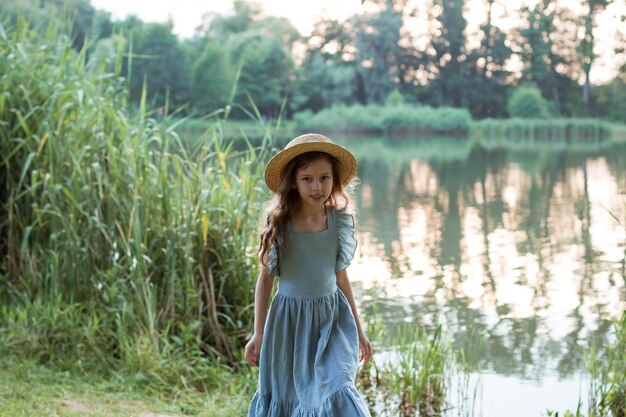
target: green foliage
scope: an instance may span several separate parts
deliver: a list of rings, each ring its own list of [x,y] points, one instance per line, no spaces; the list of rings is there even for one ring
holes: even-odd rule
[[[309,111],[296,113],[293,118],[296,129],[303,131],[315,131],[319,130],[330,131],[363,131],[382,132],[383,128],[383,116],[380,106],[370,105],[366,106],[360,105],[344,106],[346,105],[338,105],[323,110],[315,114]]]
[[[541,95],[541,91],[536,87],[531,85],[527,85],[516,88],[510,98],[507,104],[507,108],[510,116],[520,118],[549,118],[548,103]]]
[[[515,41],[519,50],[519,55],[523,64],[522,77],[523,82],[532,83],[539,87],[543,96],[551,99],[553,112],[556,116],[565,115],[575,115],[574,108],[579,107],[580,95],[579,87],[572,69],[575,65],[577,35],[575,18],[567,8],[554,7],[552,0],[543,0],[531,7],[523,6],[520,11],[522,17],[526,24],[520,27],[517,31],[519,35]],[[561,68],[569,68],[569,73],[564,72]],[[576,94],[572,95],[570,90],[576,90]],[[566,27],[571,30],[562,30]]]
[[[626,313],[622,313],[621,320],[614,322],[615,338],[608,348],[606,358],[599,357],[597,347],[592,344],[586,355],[586,367],[591,376],[588,405],[589,409],[588,415],[592,417],[599,416],[606,416],[621,417],[626,415]]]
[[[293,69],[293,61],[291,57],[283,48],[280,41],[274,38],[262,36],[260,32],[250,31],[233,36],[230,42],[231,48],[231,61],[242,67],[237,85],[237,91],[236,102],[244,106],[253,101],[261,114],[278,117],[287,91],[287,81]]]
[[[218,15],[214,17],[209,28],[208,35],[216,37],[220,39],[225,40],[232,34],[242,33],[251,29],[254,20],[258,19],[261,13],[261,9],[259,3],[251,2],[243,0],[233,0],[234,14],[230,15]]]
[[[13,0],[6,2],[0,2],[0,16],[8,17],[13,24],[19,19],[25,19],[33,25],[38,27],[44,32],[48,26],[55,27],[61,22],[67,22],[71,32],[72,44],[75,49],[82,49],[91,33],[96,11],[89,0],[49,0],[45,1],[37,0]]]
[[[383,125],[386,133],[392,136],[397,133],[403,133],[418,132],[437,135],[437,134],[456,133],[467,134],[471,128],[472,120],[470,112],[463,108],[442,107],[434,108],[427,106],[415,107],[406,105],[388,109],[385,113],[383,120]]]
[[[402,22],[402,14],[395,12],[393,8],[389,7],[381,12],[360,16],[355,19],[354,25],[356,32],[354,41],[357,52],[357,70],[362,79],[367,104],[381,104],[394,88],[396,84],[395,80],[398,76],[402,50],[399,45]]]
[[[9,309],[2,320],[14,322],[16,329],[25,329],[34,322],[39,330],[31,340],[24,330],[2,338],[17,347],[41,347],[40,361],[53,364],[79,354],[85,362],[105,355],[116,366],[127,366],[167,384],[207,384],[211,377],[203,363],[212,358],[235,366],[251,318],[252,288],[256,262],[246,254],[256,231],[261,157],[253,150],[237,153],[219,140],[219,122],[191,149],[181,142],[169,119],[160,124],[149,117],[143,100],[137,114],[129,114],[123,82],[116,74],[86,70],[85,55],[75,53],[67,39],[54,33],[44,40],[23,27],[11,32],[0,31],[0,82],[5,88],[0,100],[1,199],[0,222],[0,297]],[[68,358],[62,357],[65,345],[71,345]]]
[[[128,46],[128,41],[122,36],[116,35],[111,37],[100,39],[96,42],[92,49],[88,64],[88,68],[97,72],[104,69],[108,72],[114,72],[116,69],[116,65],[121,62],[119,59],[120,51],[126,50]]]
[[[295,70],[295,81],[291,87],[291,96],[290,105],[293,111],[297,111],[305,109],[315,111],[334,105],[354,104],[357,100],[358,76],[354,66],[331,62],[326,63],[322,53],[316,53],[304,64]]]
[[[220,135],[226,141],[233,141],[236,147],[241,147],[245,145],[247,141],[255,145],[261,145],[265,139],[269,136],[278,141],[287,141],[293,137],[297,136],[293,129],[293,123],[289,121],[276,121],[268,120],[265,124],[263,121],[230,119],[219,122]],[[216,128],[216,118],[206,119],[197,119],[187,118],[176,121],[177,129],[181,136],[182,140],[194,144],[199,140],[205,140],[205,132]]]
[[[274,38],[280,41],[284,49],[288,52],[292,51],[294,44],[302,38],[298,30],[287,18],[283,17],[268,16],[263,19],[259,19],[252,24],[251,27],[262,32],[266,36]]]
[[[424,416],[440,415],[453,404],[448,403],[456,394],[458,402],[453,405],[458,409],[471,412],[476,398],[476,383],[469,381],[469,376],[476,368],[477,351],[469,353],[460,348],[457,356],[442,331],[442,325],[437,325],[431,329],[423,329],[413,324],[396,326],[385,326],[375,310],[368,317],[368,333],[377,354],[363,369],[358,378],[358,383],[365,392],[373,408],[381,411],[380,417],[395,416],[408,417],[417,415]],[[460,379],[457,389],[463,392],[453,393],[453,380],[456,374]],[[482,342],[474,337],[473,349],[482,350]]]
[[[294,123],[297,129],[304,131],[320,130],[329,131],[358,132],[368,132],[377,134],[386,133],[390,135],[408,133],[425,133],[431,135],[450,133],[466,133],[470,130],[472,119],[467,109],[456,109],[447,107],[433,108],[426,106],[417,107],[408,105],[386,107],[371,105],[366,106],[354,105],[352,106],[335,106],[321,111],[315,114],[308,112],[294,114]]]
[[[611,120],[626,123],[626,79],[616,78],[608,84],[596,86],[592,93],[592,113],[598,117],[605,117]]]
[[[133,105],[140,105],[145,75],[148,102],[156,107],[169,103],[170,109],[190,103],[190,109],[206,113],[224,105],[225,72],[234,80],[241,64],[238,93],[233,102],[236,117],[243,117],[253,100],[261,113],[276,116],[283,105],[287,115],[306,110],[316,112],[335,105],[381,104],[395,88],[410,102],[433,106],[466,107],[474,118],[505,118],[507,98],[517,83],[534,83],[549,102],[549,112],[557,117],[599,117],[623,121],[622,90],[591,85],[588,74],[597,61],[594,51],[599,14],[607,12],[608,0],[584,0],[581,8],[555,7],[553,0],[543,0],[515,11],[520,17],[519,26],[505,32],[492,17],[496,2],[489,0],[485,23],[470,34],[463,12],[466,0],[434,0],[432,7],[426,9],[429,25],[417,36],[411,28],[420,11],[411,2],[369,1],[368,11],[344,20],[321,19],[317,21],[310,36],[303,37],[288,19],[266,15],[259,3],[238,0],[233,2],[234,13],[213,15],[198,37],[177,39],[164,23],[161,31],[133,16],[117,22],[105,11],[95,10],[87,0],[14,0],[0,3],[0,17],[12,24],[20,17],[45,30],[62,22],[70,22],[74,49],[87,48],[87,57],[99,64],[108,57],[119,36],[125,36],[127,49],[132,44],[132,64],[119,74],[128,78]],[[618,30],[613,45],[615,62],[623,61],[626,39]],[[205,51],[205,38],[216,44],[211,54],[218,61],[213,64],[205,54],[204,67],[211,71],[199,71],[198,62]],[[521,79],[508,70],[511,57],[522,62]],[[620,82],[626,65],[621,65],[612,83]],[[466,37],[479,38],[480,44],[470,49]],[[579,81],[584,75],[585,81],[581,94]],[[295,45],[303,45],[305,50],[296,52]]]
[[[435,0],[434,4],[440,12],[436,16],[437,24],[437,34],[431,34],[431,45],[435,52],[434,63],[438,76],[433,82],[434,102],[438,105],[448,105],[456,107],[471,106],[466,97],[471,84],[467,82],[466,71],[463,70],[462,58],[466,53],[466,46],[465,30],[467,23],[463,15],[464,0]]]
[[[385,107],[386,106],[398,106],[403,105],[406,103],[406,99],[398,89],[394,89],[386,98],[384,102]]]
[[[481,141],[489,143],[496,143],[500,141],[507,143],[513,142],[519,145],[535,145],[539,143],[556,144],[596,144],[611,138],[612,128],[610,124],[596,119],[566,119],[511,119],[505,120],[485,119],[475,124],[473,133]]]
[[[130,57],[126,60],[123,72],[129,79],[129,88],[132,100],[138,103],[141,101],[145,86],[147,98],[155,107],[166,106],[178,107],[188,102],[190,98],[191,88],[191,69],[181,45],[176,37],[172,32],[171,24],[151,23],[141,26],[131,31],[129,39]]]
[[[233,87],[235,81],[234,79],[235,69],[231,64],[226,51],[214,41],[209,39],[206,43],[201,54],[194,63],[193,68],[193,83],[194,87],[192,95],[194,105],[203,115],[224,107],[228,102],[230,93]]]

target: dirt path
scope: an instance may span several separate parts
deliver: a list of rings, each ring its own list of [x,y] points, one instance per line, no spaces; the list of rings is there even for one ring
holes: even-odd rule
[[[96,414],[101,413],[101,411],[91,407],[88,405],[79,401],[73,400],[63,400],[62,403],[63,407],[69,411],[81,413],[81,415],[89,416]],[[178,415],[156,413],[148,411],[139,411],[139,414],[132,414],[137,417],[181,417]],[[129,404],[118,404],[118,406],[122,408],[126,408],[130,411],[137,408],[137,404],[133,405]]]

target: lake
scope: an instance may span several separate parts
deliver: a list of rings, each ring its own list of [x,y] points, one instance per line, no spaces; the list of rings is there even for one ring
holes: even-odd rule
[[[580,396],[585,404],[588,382],[584,368],[584,351],[593,340],[603,347],[612,334],[611,320],[619,318],[626,307],[626,143],[569,146],[562,143],[543,145],[478,144],[464,139],[417,139],[394,143],[381,138],[339,138],[335,140],[350,149],[358,157],[360,184],[356,191],[358,253],[349,271],[362,312],[367,314],[375,303],[386,324],[411,323],[431,329],[439,321],[455,349],[468,345],[471,332],[476,332],[485,342],[479,358],[479,405],[473,414],[488,417],[546,415],[546,410],[575,410]]]

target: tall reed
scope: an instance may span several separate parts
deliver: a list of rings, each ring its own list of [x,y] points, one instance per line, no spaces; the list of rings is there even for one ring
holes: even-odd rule
[[[446,339],[442,325],[438,324],[431,329],[421,328],[414,324],[405,323],[395,326],[384,325],[374,306],[372,313],[367,316],[368,333],[375,347],[376,354],[359,375],[358,382],[364,390],[375,415],[380,417],[397,416],[401,417],[454,415],[464,417],[474,415],[474,408],[476,404],[477,380],[471,378],[472,372],[476,371],[478,352],[483,345],[477,337],[473,336],[468,350],[462,349],[455,351]]]
[[[10,30],[0,26],[0,83],[4,88],[0,100],[0,219],[0,294],[4,307],[0,320],[5,344],[15,352],[30,345],[48,350],[47,360],[61,360],[62,354],[52,342],[66,344],[60,333],[70,328],[52,328],[48,313],[75,323],[77,313],[84,321],[96,320],[93,344],[102,343],[106,351],[96,353],[110,363],[155,371],[154,362],[164,355],[176,356],[188,351],[191,357],[204,356],[235,365],[252,315],[252,282],[257,267],[254,259],[246,255],[252,248],[257,222],[262,152],[252,147],[238,152],[221,140],[219,127],[207,130],[194,148],[181,141],[170,118],[156,120],[146,108],[145,96],[137,109],[130,109],[120,63],[123,50],[118,56],[115,74],[86,68],[86,51],[74,52],[69,38],[53,27],[44,38],[21,23]],[[11,332],[11,328],[27,328],[34,323],[41,333]]]
[[[603,416],[626,417],[626,313],[622,313],[622,318],[614,323],[615,333],[615,340],[607,347],[606,357],[599,357],[597,345],[592,345],[587,352],[585,364],[590,377],[589,387],[588,412],[588,417]]]
[[[595,119],[514,119],[501,120],[493,119],[484,119],[474,124],[473,134],[481,140],[490,143],[497,141],[514,142],[520,144],[553,143],[596,143],[611,138],[611,125],[601,120]]]
[[[294,124],[298,130],[318,130],[331,132],[387,135],[391,137],[398,136],[417,136],[460,135],[465,136],[471,128],[472,119],[470,113],[465,109],[446,107],[434,108],[427,106],[402,105],[398,106],[362,105],[338,105],[322,110],[315,114],[309,111],[294,114]]]

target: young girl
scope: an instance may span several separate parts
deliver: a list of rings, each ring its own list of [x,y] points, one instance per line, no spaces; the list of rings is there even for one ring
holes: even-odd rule
[[[245,360],[252,365],[260,363],[259,385],[250,405],[248,417],[370,417],[370,412],[353,384],[359,360],[368,363],[372,354],[372,347],[361,326],[346,269],[353,258],[357,243],[354,237],[354,219],[347,211],[350,202],[344,188],[356,174],[356,160],[350,152],[320,134],[307,134],[296,138],[268,162],[265,172],[265,180],[269,188],[276,193],[266,212],[267,224],[261,235],[259,254],[262,266],[256,285],[254,335],[245,347]],[[267,308],[275,277],[279,277],[279,286],[268,315]]]

